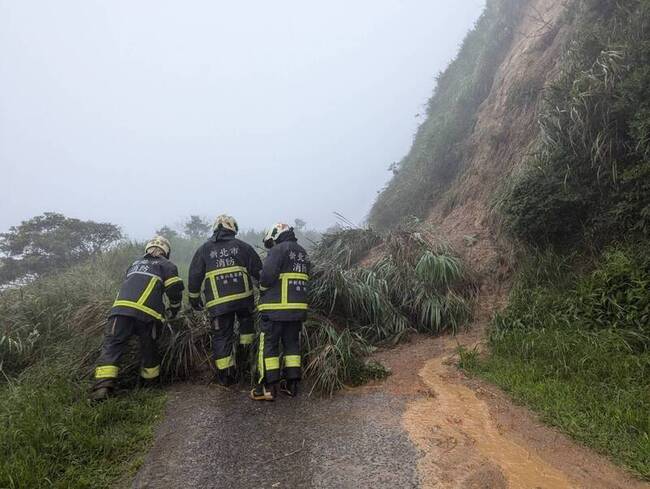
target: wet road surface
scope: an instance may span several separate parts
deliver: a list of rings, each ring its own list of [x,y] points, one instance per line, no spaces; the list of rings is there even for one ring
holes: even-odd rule
[[[415,462],[419,453],[401,427],[401,416],[405,408],[405,399],[378,392],[337,396],[331,399],[300,397],[292,399],[283,396],[274,403],[249,401],[244,390],[228,390],[215,386],[182,385],[171,391],[166,420],[159,430],[156,443],[134,483],[137,488],[339,488],[373,487],[378,488],[418,488],[418,476]]]

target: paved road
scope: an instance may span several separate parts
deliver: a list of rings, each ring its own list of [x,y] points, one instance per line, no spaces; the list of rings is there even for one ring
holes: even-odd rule
[[[248,401],[246,390],[226,390],[216,386],[181,385],[171,391],[165,420],[159,430],[156,441],[134,483],[136,488],[328,488],[418,488],[417,460],[418,452],[401,427],[401,420],[407,399],[380,392],[340,395],[330,399],[300,397],[296,399],[282,398],[273,404]]]

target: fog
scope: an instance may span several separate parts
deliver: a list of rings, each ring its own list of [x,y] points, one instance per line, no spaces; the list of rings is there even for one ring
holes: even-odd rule
[[[381,0],[309,2],[301,1],[58,1],[0,0],[0,231],[44,211],[61,212],[69,216],[117,223],[133,238],[142,238],[164,224],[175,224],[191,213],[212,217],[225,211],[237,217],[241,227],[265,227],[277,221],[302,218],[314,229],[334,224],[336,210],[354,222],[362,222],[379,190],[390,177],[387,167],[407,153],[439,71],[444,69],[484,7],[483,0]]]

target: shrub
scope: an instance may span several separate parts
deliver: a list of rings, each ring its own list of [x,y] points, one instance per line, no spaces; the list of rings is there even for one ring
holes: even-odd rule
[[[650,25],[650,4],[641,1],[619,2],[605,0],[582,2],[576,13],[576,28],[561,65],[563,69],[560,78],[546,90],[539,118],[541,130],[538,152],[507,196],[504,209],[509,226],[516,236],[534,245],[553,244],[565,245],[585,237],[597,245],[604,245],[617,235],[632,233],[646,237],[650,231],[650,162],[649,155],[650,105],[647,95],[650,84],[650,44],[646,41]]]

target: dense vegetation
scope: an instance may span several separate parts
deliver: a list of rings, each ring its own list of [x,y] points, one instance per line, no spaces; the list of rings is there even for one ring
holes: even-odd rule
[[[474,28],[465,39],[458,55],[446,70],[438,76],[435,91],[428,103],[425,122],[419,127],[410,152],[396,165],[391,167],[395,175],[378,197],[369,215],[370,223],[377,228],[384,228],[395,225],[408,216],[422,217],[430,209],[433,202],[440,198],[451,182],[462,170],[464,155],[464,145],[475,125],[478,109],[491,90],[496,72],[506,53],[514,33],[514,28],[521,14],[525,2],[518,0],[488,0],[485,10]]]
[[[490,353],[485,359],[473,354],[464,354],[464,365],[508,390],[516,398],[539,411],[547,421],[650,479],[650,239],[650,106],[647,95],[650,84],[650,3],[642,1],[591,0],[575,2],[565,18],[575,28],[562,61],[560,78],[546,89],[539,115],[541,129],[537,153],[507,191],[502,208],[512,235],[529,245],[506,310],[494,320],[489,339]]]
[[[591,245],[601,246],[608,241],[631,233],[647,237],[650,232],[650,101],[647,96],[650,85],[650,4],[640,1],[589,0],[576,3],[568,15],[576,27],[562,63],[561,77],[546,90],[539,117],[541,132],[537,154],[516,182],[505,201],[504,211],[511,229],[516,236],[533,245],[562,245],[585,241]]]
[[[463,267],[459,259],[443,246],[425,229],[398,228],[383,239],[370,230],[349,229],[326,235],[313,252],[314,269],[311,290],[312,315],[305,325],[304,336],[307,346],[307,372],[313,374],[315,388],[329,394],[346,383],[358,381],[356,376],[366,377],[368,367],[359,362],[375,345],[394,344],[407,336],[409,332],[438,333],[444,331],[455,331],[470,319],[471,301],[475,293],[474,282]],[[381,253],[375,261],[370,260],[360,266],[360,261],[372,247],[379,247]],[[371,373],[377,373],[376,365],[370,365]]]

